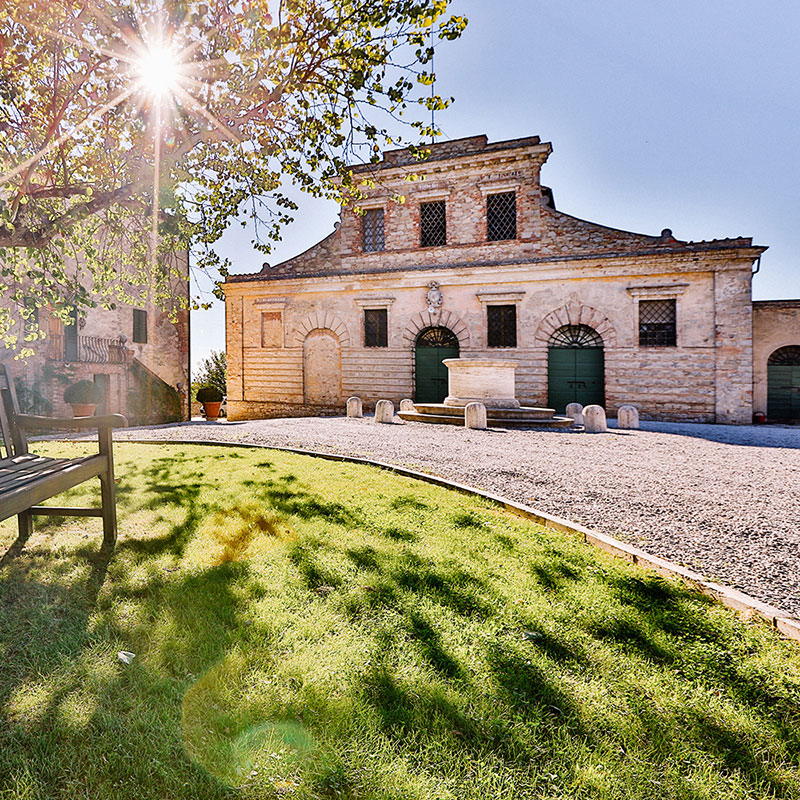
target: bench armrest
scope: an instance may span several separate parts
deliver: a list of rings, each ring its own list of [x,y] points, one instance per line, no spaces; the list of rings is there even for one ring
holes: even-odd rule
[[[99,428],[97,429],[128,427],[127,419],[120,414],[67,418],[58,418],[20,414],[15,417],[16,422],[25,429],[53,429],[68,430],[78,428]]]

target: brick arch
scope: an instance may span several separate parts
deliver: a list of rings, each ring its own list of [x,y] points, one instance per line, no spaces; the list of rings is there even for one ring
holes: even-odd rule
[[[441,310],[438,314],[433,314],[426,310],[415,315],[409,320],[403,333],[404,343],[409,346],[413,346],[419,333],[423,330],[430,327],[445,327],[452,331],[458,339],[460,348],[468,347],[470,340],[469,329],[460,317],[448,310]]]
[[[551,336],[559,328],[566,325],[585,325],[592,328],[601,336],[605,347],[615,347],[617,343],[617,337],[614,325],[603,313],[591,307],[576,301],[570,302],[546,315],[539,325],[535,335],[535,340],[546,347]]]
[[[319,329],[327,329],[333,331],[338,338],[342,346],[348,346],[350,343],[350,335],[347,327],[340,319],[330,312],[320,312],[312,313],[302,320],[296,327],[293,336],[293,344],[296,346],[302,346],[303,342],[311,331]]]

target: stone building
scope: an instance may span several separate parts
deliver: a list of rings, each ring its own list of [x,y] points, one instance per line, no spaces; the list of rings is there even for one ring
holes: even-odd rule
[[[66,324],[43,308],[38,310],[36,321],[47,337],[32,344],[37,354],[12,364],[22,407],[39,413],[72,416],[71,408],[62,400],[66,385],[79,380],[90,380],[103,387],[104,399],[95,413],[123,413],[132,425],[188,419],[189,361],[189,324],[188,303],[172,320],[169,313],[149,303],[143,303],[137,307],[119,304],[114,310],[97,307],[73,314],[72,324]],[[173,296],[183,295],[188,302],[188,279],[175,277]],[[175,255],[184,277],[188,270],[188,252]],[[13,358],[12,351],[0,351],[0,359]]]
[[[563,410],[568,402],[601,403],[612,413],[623,403],[635,404],[644,418],[746,423],[768,404],[767,362],[776,348],[800,349],[800,309],[795,301],[752,304],[750,279],[764,249],[747,237],[696,242],[677,240],[668,229],[657,236],[629,233],[578,219],[556,209],[552,191],[540,183],[540,170],[553,149],[537,137],[490,143],[484,135],[431,145],[429,159],[419,164],[404,149],[386,152],[379,164],[356,168],[376,181],[359,213],[345,207],[333,234],[296,257],[253,274],[230,275],[225,285],[229,418],[234,419],[342,412],[347,396],[358,395],[369,405],[382,398],[439,402],[448,391],[443,359],[454,356],[516,360],[517,397],[527,404]],[[424,174],[424,180],[407,181],[409,173]]]

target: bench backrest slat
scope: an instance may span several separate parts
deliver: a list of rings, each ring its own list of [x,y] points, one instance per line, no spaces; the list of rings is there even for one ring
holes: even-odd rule
[[[2,446],[4,458],[28,453],[27,440],[22,431],[16,423],[16,417],[20,412],[12,374],[7,364],[0,363],[0,446]]]

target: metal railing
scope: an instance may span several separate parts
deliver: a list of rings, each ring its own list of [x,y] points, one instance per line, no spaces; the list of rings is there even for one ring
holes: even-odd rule
[[[73,337],[69,336],[56,336],[47,338],[47,356],[50,360],[74,363],[88,363],[121,364],[128,363],[128,352],[125,339],[121,337],[117,339],[107,339],[98,337],[82,336]]]

